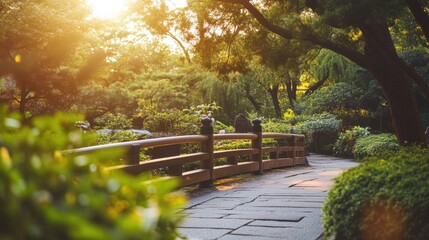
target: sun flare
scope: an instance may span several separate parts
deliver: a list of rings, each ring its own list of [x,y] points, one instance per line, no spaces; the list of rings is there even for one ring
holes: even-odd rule
[[[87,0],[88,4],[92,9],[92,16],[96,18],[103,19],[113,18],[122,12],[126,11],[128,7],[129,0]],[[187,6],[187,0],[166,0],[165,3],[172,9],[181,8]]]
[[[120,13],[127,10],[127,0],[87,0],[89,5],[92,9],[92,15],[96,18],[104,19],[113,18],[117,16]]]

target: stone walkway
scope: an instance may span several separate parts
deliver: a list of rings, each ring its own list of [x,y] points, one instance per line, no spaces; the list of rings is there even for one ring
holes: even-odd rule
[[[266,172],[262,175],[249,178],[226,190],[212,190],[198,196],[191,197],[187,207],[184,211],[187,217],[179,230],[188,239],[251,240],[271,240],[276,239],[313,240],[322,238],[323,228],[321,214],[321,208],[328,190],[332,184],[332,179],[340,174],[343,170],[357,165],[355,161],[320,155],[312,155],[308,157],[310,167],[299,167],[279,169]]]

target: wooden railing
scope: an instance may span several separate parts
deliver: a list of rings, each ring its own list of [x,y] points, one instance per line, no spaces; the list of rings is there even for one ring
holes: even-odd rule
[[[264,170],[289,166],[302,165],[306,164],[304,144],[304,135],[294,134],[270,133],[262,133],[261,120],[257,119],[253,120],[252,133],[213,134],[213,128],[211,125],[211,120],[206,118],[202,120],[200,135],[189,135],[159,138],[125,142],[94,146],[71,150],[67,151],[68,154],[76,154],[78,155],[87,154],[94,151],[101,151],[112,148],[127,148],[124,158],[127,164],[110,167],[109,170],[122,170],[132,174],[138,174],[159,169],[167,169],[168,176],[175,176],[181,178],[182,186],[186,186],[199,183],[201,187],[213,185],[213,180],[243,173],[254,172],[262,175]],[[140,152],[142,148],[153,148],[177,145],[191,143],[200,144],[200,151],[192,153],[159,158],[143,161],[140,158]],[[251,140],[251,148],[216,151],[214,151],[214,145],[215,141],[229,140],[242,140]],[[200,162],[200,168],[195,170],[182,172],[182,168],[186,163]],[[268,138],[277,139],[277,146],[263,146],[262,138]],[[218,166],[214,166],[214,159],[227,158],[227,164]],[[250,161],[238,162],[237,158],[242,156],[250,156]]]

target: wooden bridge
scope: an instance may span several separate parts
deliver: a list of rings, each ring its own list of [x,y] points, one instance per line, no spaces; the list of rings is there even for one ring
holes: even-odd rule
[[[178,211],[188,216],[178,229],[185,239],[210,239],[229,240],[252,239],[256,240],[285,239],[321,240],[323,231],[321,207],[327,191],[332,183],[332,178],[339,175],[342,171],[356,165],[354,161],[322,156],[312,155],[308,157],[311,166],[308,166],[304,145],[304,136],[298,134],[264,133],[259,119],[253,120],[252,133],[214,134],[210,119],[203,119],[200,134],[149,139],[87,147],[66,151],[72,154],[86,154],[97,151],[115,148],[125,148],[124,164],[110,167],[110,170],[121,170],[134,174],[166,169],[169,176],[179,177],[182,181],[182,186],[197,184],[208,188],[200,189],[203,194],[190,195],[188,206]],[[249,181],[239,182],[225,189],[213,185],[214,180],[242,173],[257,173]],[[236,141],[247,140],[251,143],[250,147],[215,151],[215,145],[223,141]],[[142,160],[139,155],[144,147],[163,153],[148,160]],[[177,147],[184,144],[198,144],[199,150],[189,153],[180,153]],[[183,172],[185,164],[198,163],[199,168]],[[226,158],[225,164],[215,164],[216,159]],[[277,169],[264,174],[262,174],[268,169]],[[168,152],[169,147],[173,148],[175,153]]]
[[[87,147],[68,151],[68,153],[77,154],[86,154],[91,152],[114,148],[125,148],[127,151],[124,157],[126,164],[110,167],[109,170],[122,170],[131,174],[138,174],[159,169],[167,169],[168,176],[173,176],[181,178],[182,187],[194,184],[199,184],[203,186],[210,186],[215,179],[223,178],[243,173],[253,172],[262,174],[264,170],[289,166],[306,165],[304,142],[304,135],[294,134],[272,133],[262,133],[261,120],[257,119],[253,120],[252,133],[213,134],[212,120],[206,118],[201,121],[202,125],[200,131],[200,135],[192,135],[178,136],[132,141]],[[182,145],[183,144],[199,144],[200,147],[198,152],[179,154],[172,156],[158,158],[154,158],[144,161],[140,160],[140,153],[142,148],[157,148],[161,147]],[[214,151],[214,143],[226,140],[230,141],[239,140],[248,140],[252,142],[249,148]],[[199,169],[195,169],[190,171],[183,171],[184,164],[199,162]],[[276,139],[276,146],[264,146],[263,139]],[[227,164],[215,166],[215,159],[226,158]],[[237,161],[238,157],[246,156],[251,159],[248,161]]]

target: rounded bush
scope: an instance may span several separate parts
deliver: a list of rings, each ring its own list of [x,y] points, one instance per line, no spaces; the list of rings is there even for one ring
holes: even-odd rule
[[[429,227],[429,150],[414,147],[402,149],[397,152],[385,152],[377,156],[368,158],[362,164],[343,173],[340,177],[336,178],[333,186],[329,192],[323,207],[323,221],[326,236],[336,235],[336,239],[345,239],[349,240],[362,239],[390,240],[395,239],[428,239]]]
[[[296,125],[296,127],[299,133],[305,134],[305,143],[307,151],[330,154],[333,152],[333,145],[338,137],[339,132],[341,125],[341,121],[331,114],[325,113],[313,115],[307,120]]]
[[[371,156],[377,153],[382,151],[387,150],[395,151],[399,149],[399,145],[397,142],[396,138],[393,134],[387,133],[372,135],[362,137],[357,139],[355,144],[353,148],[353,153],[354,157],[358,160],[362,159],[365,157]]]
[[[353,128],[344,132],[340,133],[338,138],[334,145],[334,153],[336,156],[347,157],[353,157],[353,148],[357,139],[369,135],[369,128],[367,127],[354,126]]]

